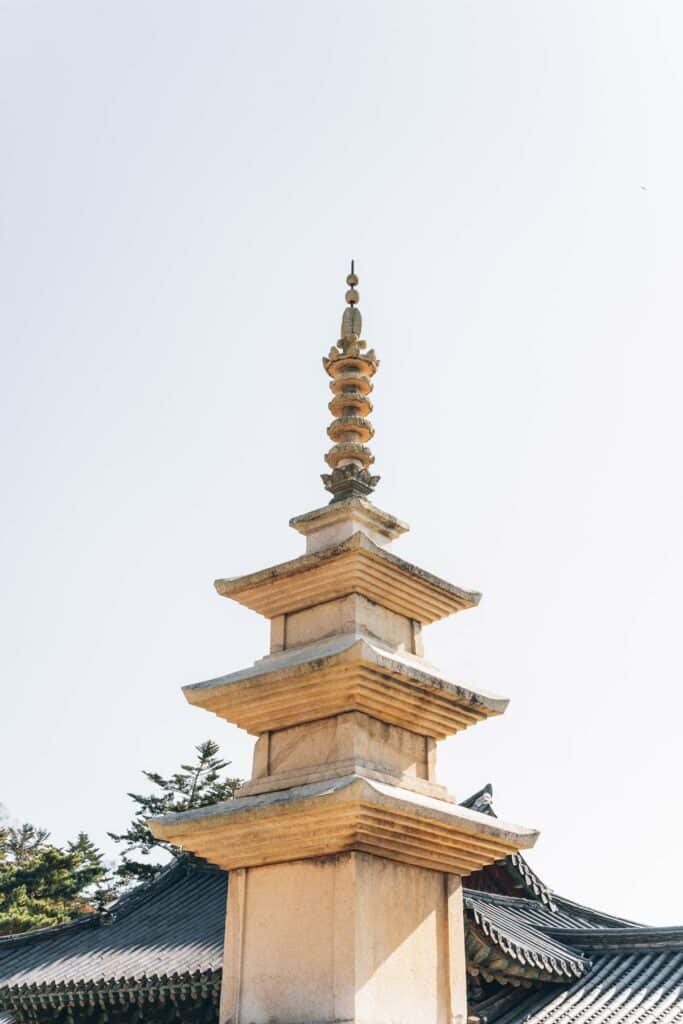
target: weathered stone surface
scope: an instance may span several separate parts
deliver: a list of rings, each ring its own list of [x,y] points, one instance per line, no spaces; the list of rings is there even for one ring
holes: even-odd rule
[[[479,604],[480,593],[465,590],[399,558],[376,544],[362,533],[356,533],[341,543],[241,577],[215,580],[215,588],[221,596],[229,597],[269,618],[329,601],[353,593],[358,593],[397,613],[426,624]]]
[[[324,858],[236,871],[231,874],[227,915],[236,925],[228,929],[220,1020],[256,1024],[276,1022],[353,1022],[357,1024],[393,1024],[410,1020],[411,1024],[465,1024],[465,978],[460,976],[460,960],[464,961],[462,929],[462,895],[456,879],[450,885],[436,872],[357,853],[348,853]]]
[[[342,542],[357,532],[364,532],[377,546],[385,546],[410,529],[408,525],[397,518],[379,509],[366,499],[359,497],[351,497],[290,519],[290,526],[307,538],[307,554]]]
[[[391,769],[425,779],[430,779],[429,755],[435,741],[402,728],[389,725],[360,712],[350,712],[270,733],[258,740],[268,744],[268,774],[313,767],[346,759],[354,759],[375,762],[378,767]]]
[[[184,695],[191,704],[204,708],[254,734],[259,734],[355,710],[423,735],[441,739],[488,717],[503,713],[508,703],[506,699],[468,688],[449,680],[427,662],[406,652],[390,651],[365,637],[354,633],[330,638],[314,645],[284,651],[261,660],[247,669],[212,680],[183,687]]]
[[[149,819],[153,834],[191,851],[225,869],[271,864],[355,850],[398,861],[462,876],[535,843],[537,831],[508,823],[457,805],[355,775],[235,800],[191,811]]]
[[[350,775],[358,775],[368,779],[453,803],[455,799],[444,786],[405,772],[357,757],[344,760],[332,761],[307,768],[294,769],[255,776],[241,787],[234,799],[242,799],[248,796],[292,788],[335,779]]]
[[[282,633],[274,637],[276,649],[287,650],[320,641],[331,637],[355,632],[361,635],[365,635],[392,650],[415,653],[416,638],[421,632],[421,624],[371,601],[359,594],[353,593],[335,600],[283,615]]]

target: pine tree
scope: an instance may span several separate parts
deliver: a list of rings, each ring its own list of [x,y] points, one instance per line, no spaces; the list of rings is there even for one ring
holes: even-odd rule
[[[144,858],[164,850],[176,857],[181,851],[167,842],[154,838],[146,822],[149,817],[169,812],[178,812],[208,805],[233,798],[241,783],[238,778],[222,777],[223,770],[231,764],[219,758],[219,745],[209,740],[197,745],[197,758],[192,764],[181,764],[178,771],[167,778],[156,772],[142,771],[144,775],[158,790],[146,795],[128,793],[136,805],[134,816],[127,830],[121,834],[107,833],[114,841],[126,844],[116,873],[124,882],[143,881],[154,877],[162,866],[160,862],[135,859],[130,855],[137,853]]]
[[[15,827],[0,823],[0,935],[12,934],[68,921],[102,905],[114,896],[116,887],[100,852],[83,832],[63,849],[49,842],[49,832],[27,823]]]

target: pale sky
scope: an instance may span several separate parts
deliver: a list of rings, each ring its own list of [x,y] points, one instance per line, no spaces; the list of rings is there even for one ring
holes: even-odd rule
[[[110,852],[106,831],[125,827],[143,767],[170,772],[205,737],[218,740],[237,775],[248,776],[253,739],[184,701],[179,687],[244,667],[267,651],[267,621],[216,595],[211,582],[293,557],[303,548],[287,519],[326,503],[321,481],[329,393],[320,360],[338,336],[348,260],[357,259],[365,336],[382,360],[375,391],[376,504],[412,524],[395,552],[459,585],[484,591],[481,606],[426,630],[426,655],[462,682],[511,697],[508,713],[440,745],[439,778],[461,800],[490,780],[500,816],[542,830],[529,862],[549,885],[569,898],[646,923],[682,923],[680,783],[682,513],[681,304],[683,217],[683,7],[678,0],[518,0],[223,2],[217,0],[0,0],[0,200],[2,319],[2,714],[0,800],[14,818],[41,824],[62,842],[83,828]]]

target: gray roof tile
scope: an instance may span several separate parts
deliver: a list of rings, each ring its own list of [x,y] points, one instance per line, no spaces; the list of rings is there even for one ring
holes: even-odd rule
[[[683,949],[661,950],[653,952],[634,952],[625,948],[604,953],[595,958],[590,973],[572,985],[561,988],[546,986],[540,991],[511,990],[502,988],[492,997],[470,1007],[470,1014],[490,1024],[634,1024],[678,1024],[683,1018]]]
[[[465,895],[465,909],[471,926],[468,932],[468,949],[476,963],[475,950],[479,951],[482,975],[491,978],[504,973],[513,977],[549,980],[572,980],[585,974],[590,969],[590,961],[571,947],[545,933],[542,926],[551,923],[556,926],[562,922],[542,904],[536,904],[537,912],[531,907],[532,901],[509,898],[491,897],[468,891]],[[506,962],[505,970],[489,971],[482,957],[482,945],[487,942],[498,948],[495,959],[499,965],[501,952]]]
[[[222,871],[196,866],[184,860],[171,866],[155,882],[140,887],[114,904],[106,914],[89,916],[67,925],[0,939],[0,1008],[11,992],[38,992],[52,986],[65,990],[71,984],[100,986],[115,983],[122,978],[149,979],[219,971],[222,965],[227,877]]]

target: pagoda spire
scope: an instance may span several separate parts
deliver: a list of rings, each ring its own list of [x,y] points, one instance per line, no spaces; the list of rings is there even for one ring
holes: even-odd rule
[[[340,338],[327,357],[323,357],[323,366],[331,379],[330,386],[333,396],[328,407],[335,418],[326,431],[334,444],[324,458],[332,472],[321,475],[325,488],[332,493],[332,503],[349,498],[366,496],[373,491],[380,478],[371,474],[368,469],[374,462],[374,456],[365,443],[373,437],[374,430],[367,417],[372,410],[372,403],[368,397],[373,389],[372,378],[380,365],[373,349],[366,351],[366,342],[361,340],[362,318],[357,305],[359,301],[358,280],[352,259],[350,272],[346,279],[348,289],[345,296],[347,305],[342,317]]]

